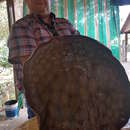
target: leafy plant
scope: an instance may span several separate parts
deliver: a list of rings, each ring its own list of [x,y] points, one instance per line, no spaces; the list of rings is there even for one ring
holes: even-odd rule
[[[9,32],[8,29],[8,20],[7,15],[6,2],[0,2],[0,100],[1,98],[0,103],[0,107],[2,107],[2,105],[6,100],[11,99],[15,97],[14,87],[13,78],[13,70],[11,66],[8,62],[8,52],[7,41]]]
[[[0,30],[1,33],[0,34],[0,66],[5,67],[10,67],[10,64],[8,62],[8,54],[7,41],[9,32],[8,29],[8,22],[7,13],[6,4],[7,3],[4,2],[0,3],[0,17],[1,15],[0,20],[0,24],[1,22],[0,27],[1,25]]]

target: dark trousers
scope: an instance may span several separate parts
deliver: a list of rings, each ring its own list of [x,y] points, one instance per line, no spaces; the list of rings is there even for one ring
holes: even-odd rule
[[[30,106],[27,105],[27,107],[28,119],[30,119],[34,117],[35,115]]]

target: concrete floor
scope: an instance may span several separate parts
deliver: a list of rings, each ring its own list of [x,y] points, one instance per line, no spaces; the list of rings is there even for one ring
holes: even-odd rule
[[[24,122],[28,120],[27,117],[27,115],[26,108],[22,109],[21,108],[19,115],[19,117],[14,119],[8,119],[8,120],[4,118],[4,116],[5,118],[4,114],[5,113],[1,114],[1,117],[3,116],[3,118],[1,118],[0,118],[1,119],[0,122],[0,130],[13,130],[24,123]]]
[[[130,61],[128,62],[122,62],[122,64],[126,71],[129,81],[130,81]],[[125,128],[130,128],[130,118],[128,122],[124,127]]]
[[[3,117],[2,119],[1,117],[2,117],[0,113],[0,117],[0,130],[13,130],[22,124],[26,121],[28,120],[27,117],[27,115],[26,108],[20,110],[20,114],[18,115],[21,115],[17,118],[12,120],[7,120]],[[124,67],[128,76],[128,77],[130,81],[130,62],[124,63],[126,62],[122,63],[122,64]],[[130,128],[130,119],[128,123],[125,127],[126,128]]]
[[[122,64],[124,67],[128,76],[130,82],[130,61],[128,62],[122,62]]]

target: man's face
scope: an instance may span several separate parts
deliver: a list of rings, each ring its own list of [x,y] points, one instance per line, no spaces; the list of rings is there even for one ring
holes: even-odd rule
[[[49,0],[25,0],[26,3],[31,13],[42,14],[47,14],[49,11]]]

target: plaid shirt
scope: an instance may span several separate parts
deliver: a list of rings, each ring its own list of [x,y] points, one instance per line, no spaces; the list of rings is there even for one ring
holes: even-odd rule
[[[23,18],[19,20],[13,25],[12,30],[9,37],[8,41],[9,55],[9,62],[13,64],[14,72],[14,77],[15,85],[20,91],[23,89],[23,85],[22,78],[23,80],[23,75],[22,70],[23,72],[23,67],[20,60],[20,57],[26,56],[30,56],[39,44],[44,44],[44,43],[49,41],[54,35],[51,30],[46,24],[42,23],[38,16],[31,14],[32,15],[28,15]],[[61,18],[56,18],[55,21],[55,29],[58,35],[58,36],[73,35],[79,35],[79,31],[78,33],[73,27],[72,24],[68,22],[68,20]]]

